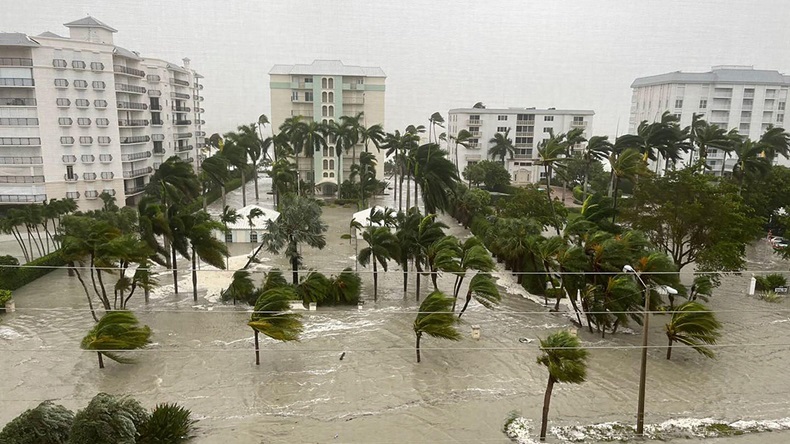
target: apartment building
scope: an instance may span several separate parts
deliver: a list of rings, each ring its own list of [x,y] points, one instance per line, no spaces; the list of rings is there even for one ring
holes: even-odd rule
[[[34,36],[18,33],[0,33],[0,204],[33,203],[55,198],[74,198],[82,209],[87,210],[100,207],[99,193],[107,192],[115,196],[119,204],[135,205],[154,171],[166,158],[176,155],[197,166],[197,152],[204,144],[200,76],[189,67],[189,59],[184,59],[182,66],[147,57],[115,45],[112,37],[117,30],[90,16],[65,24],[70,36],[65,37],[49,32]]]
[[[385,86],[386,76],[381,68],[347,65],[338,60],[315,60],[310,64],[276,65],[270,70],[271,108],[271,122],[274,129],[278,128],[288,118],[301,115],[304,119],[327,123],[337,121],[343,116],[354,116],[363,113],[360,123],[366,127],[376,124],[384,125],[385,115]],[[297,169],[302,180],[314,182],[322,194],[332,195],[343,181],[349,177],[352,160],[352,152],[337,156],[333,137],[328,137],[328,148],[314,154],[313,158],[300,156]],[[369,148],[377,157],[376,175],[381,180],[384,176],[385,152],[378,152],[371,143]],[[357,156],[365,149],[360,143],[357,147]],[[315,178],[310,176],[314,170]]]
[[[454,143],[451,138],[449,145],[450,157],[462,173],[467,166],[482,160],[493,160],[488,155],[488,150],[493,145],[490,141],[496,133],[504,133],[508,131],[509,137],[514,143],[515,153],[512,159],[506,159],[506,166],[514,184],[523,184],[536,183],[545,177],[537,150],[539,143],[550,138],[549,133],[558,134],[565,133],[575,128],[583,128],[585,137],[591,136],[594,112],[590,110],[569,110],[524,108],[487,109],[483,108],[462,108],[449,110],[448,127],[448,134],[454,138],[465,128],[473,135],[468,147]]]
[[[629,126],[629,132],[634,133],[641,121],[654,122],[660,120],[663,113],[668,111],[678,117],[682,127],[690,126],[693,114],[698,114],[709,122],[727,130],[736,129],[742,134],[752,139],[759,139],[769,125],[783,127],[790,80],[790,76],[771,70],[757,70],[750,66],[715,66],[708,72],[675,72],[638,78],[631,85],[633,90]],[[731,171],[736,160],[720,150],[712,149],[708,151],[707,163],[715,174],[719,174],[723,161],[727,170]],[[774,162],[790,166],[786,158],[776,158]],[[683,163],[696,161],[689,153]],[[663,159],[659,159],[659,170],[667,165]]]

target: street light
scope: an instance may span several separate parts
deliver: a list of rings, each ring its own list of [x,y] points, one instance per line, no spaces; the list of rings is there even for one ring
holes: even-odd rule
[[[647,285],[636,270],[630,265],[626,265],[622,268],[624,273],[631,273],[638,279],[645,289],[644,316],[643,323],[642,344],[638,400],[637,423],[636,434],[642,437],[644,429],[644,416],[646,375],[647,353],[649,326],[649,313],[650,309],[649,304],[649,290]],[[660,287],[669,294],[673,295],[678,294],[677,290],[669,286]]]

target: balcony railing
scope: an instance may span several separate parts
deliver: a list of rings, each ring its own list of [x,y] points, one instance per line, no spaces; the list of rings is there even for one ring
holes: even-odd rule
[[[482,120],[478,119],[469,119],[466,123],[470,126],[481,126],[482,124]]]
[[[144,78],[146,75],[144,71],[128,67],[121,65],[114,65],[114,71],[117,73],[121,73],[137,77]]]
[[[0,203],[14,203],[37,202],[42,202],[48,199],[46,194],[24,195],[26,194],[0,194]]]
[[[0,98],[0,106],[37,106],[37,102],[35,98]]]
[[[125,170],[123,173],[124,178],[132,178],[144,175],[149,174],[153,171],[153,168],[149,166],[144,168],[132,170]]]
[[[119,127],[142,127],[150,125],[148,120],[136,119],[127,120],[129,119],[125,119],[123,120],[118,120],[118,123]]]
[[[101,174],[100,176],[102,180],[112,180],[114,177],[114,172],[101,172]]]
[[[96,173],[90,172],[85,172],[87,173],[83,173],[83,179],[86,181],[94,181],[98,178],[97,177]]]
[[[204,89],[204,85],[200,84],[197,85],[199,90],[203,90]]]
[[[84,163],[91,164],[95,162],[95,156],[90,154],[86,155],[82,155],[81,158],[81,162]]]
[[[117,104],[117,108],[120,109],[142,110],[146,110],[148,109],[148,105],[144,103],[133,102],[119,101]]]
[[[206,136],[206,132],[204,131],[198,131],[194,134],[198,137],[204,137]]]
[[[532,137],[534,136],[534,132],[516,132],[515,135],[515,137]]]
[[[530,120],[517,120],[516,124],[519,125],[533,125],[535,122],[534,118]]]
[[[160,119],[155,119],[151,121],[151,125],[154,126],[161,126],[163,125],[163,121]]]
[[[344,95],[343,100],[342,99],[343,104],[365,104],[364,97],[345,97]]]
[[[8,183],[12,184],[21,183],[25,184],[32,183],[44,183],[44,175],[26,176],[17,175],[11,176],[6,176],[0,176],[0,183]]]
[[[146,136],[134,136],[122,138],[120,142],[122,144],[129,144],[146,143],[150,141],[150,136],[144,135]]]
[[[129,187],[125,187],[125,194],[130,195],[139,193],[144,191],[146,187],[145,185],[139,185],[137,186]]]
[[[0,60],[0,66],[33,66],[32,58],[16,58],[2,57]]]
[[[170,83],[177,85],[189,87],[190,85],[191,84],[187,81],[174,78],[170,78]]]
[[[29,78],[0,78],[0,86],[23,87],[30,87],[35,86],[34,80]]]
[[[171,92],[171,97],[178,99],[183,99],[185,100],[190,98],[190,95],[181,93]]]
[[[177,106],[173,106],[171,107],[174,112],[191,112],[191,108],[189,107]]]
[[[151,97],[160,97],[161,95],[162,94],[160,90],[156,90],[150,89],[148,91],[148,95]]]
[[[174,125],[178,126],[182,126],[191,125],[193,121],[189,120],[176,120],[174,123]]]
[[[155,148],[153,151],[153,155],[156,156],[161,156],[165,155],[165,150],[163,149],[159,149]]]
[[[71,174],[70,176],[67,172],[67,174],[64,174],[64,180],[67,182],[77,182],[78,180],[78,176],[75,174]]]
[[[100,162],[105,163],[107,163],[112,162],[113,158],[114,157],[110,154],[100,154],[99,158]]]
[[[85,198],[90,200],[97,199],[99,194],[98,191],[94,190],[89,190],[85,192]]]
[[[130,154],[126,154],[122,155],[122,162],[131,162],[136,161],[142,159],[150,158],[152,155],[151,151],[146,151],[137,153]]]
[[[176,139],[180,139],[189,138],[193,136],[193,133],[189,132],[190,133],[178,133],[174,134],[174,138]]]
[[[116,91],[118,91],[139,94],[143,94],[147,92],[146,88],[138,86],[121,83],[116,83]]]
[[[176,152],[183,152],[190,151],[194,149],[194,146],[192,145],[184,145],[182,146],[176,146],[175,149]]]
[[[147,80],[154,83],[159,82],[161,81],[161,77],[158,75],[153,74],[147,76]]]
[[[43,158],[35,156],[33,157],[4,156],[3,156],[0,156],[0,165],[26,165],[43,164]]]
[[[587,122],[583,121],[575,121],[571,122],[571,127],[574,128],[586,128],[587,126]]]

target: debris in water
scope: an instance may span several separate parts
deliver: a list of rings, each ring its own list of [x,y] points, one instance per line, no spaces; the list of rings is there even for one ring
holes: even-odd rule
[[[346,355],[346,352],[342,352],[342,354],[340,356],[339,360],[341,361],[343,360],[345,355]]]
[[[520,343],[531,343],[535,340],[528,338],[523,337],[518,339]]]

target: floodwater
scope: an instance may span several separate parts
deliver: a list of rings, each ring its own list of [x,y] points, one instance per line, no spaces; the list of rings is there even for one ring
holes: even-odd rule
[[[133,354],[136,365],[109,364],[99,371],[95,354],[79,351],[79,341],[93,323],[80,284],[60,269],[16,292],[17,312],[0,316],[0,425],[47,398],[77,410],[99,391],[131,395],[150,408],[158,402],[177,402],[191,409],[200,422],[196,443],[508,443],[501,426],[511,410],[539,421],[546,380],[546,370],[534,362],[539,353],[536,339],[572,325],[564,314],[547,312],[541,305],[514,293],[507,295],[499,308],[490,311],[473,303],[460,326],[465,338],[456,343],[424,338],[422,363],[415,363],[413,323],[416,306],[412,276],[406,300],[401,290],[401,274],[395,266],[381,276],[378,304],[372,301],[372,276],[362,267],[366,303],[363,308],[323,309],[304,313],[305,332],[300,343],[262,342],[261,366],[255,366],[247,307],[218,304],[217,295],[232,273],[205,269],[199,273],[199,301],[192,302],[191,279],[184,270],[179,277],[181,294],[173,295],[171,279],[165,273],[147,305],[136,295],[131,305],[143,323],[152,327],[154,345]],[[775,419],[790,417],[790,382],[785,374],[790,362],[790,342],[786,338],[790,320],[787,303],[771,304],[746,295],[749,276],[728,276],[710,303],[724,325],[722,337],[715,361],[677,345],[671,362],[665,359],[664,316],[653,316],[648,368],[646,422],[655,423],[674,418]],[[582,331],[578,332],[590,351],[588,382],[581,385],[556,385],[551,407],[550,424],[591,424],[608,421],[630,422],[635,418],[639,364],[641,337],[624,333],[605,338]],[[354,209],[324,207],[324,219],[330,226],[324,251],[304,249],[305,266],[331,274],[353,265],[354,243],[342,239]],[[772,255],[766,241],[748,249],[751,270],[787,270],[787,263]],[[788,432],[710,440],[722,443],[781,443],[790,441]],[[240,266],[253,245],[233,245],[232,267]],[[256,271],[288,266],[282,258],[266,255]],[[268,181],[261,181],[261,205],[271,206]],[[481,325],[482,339],[472,340],[469,333],[471,324]],[[513,280],[503,273],[500,284],[515,291]],[[229,193],[229,203],[241,207],[239,192]],[[465,237],[468,233],[452,222],[450,232]],[[439,288],[450,289],[453,280],[444,276]],[[429,280],[422,279],[423,296],[429,292]],[[255,202],[250,184],[247,203]]]

